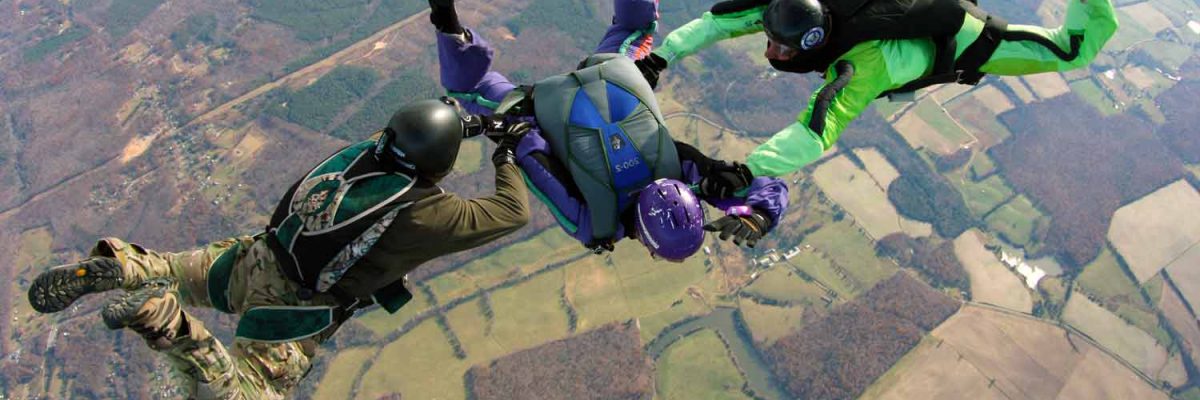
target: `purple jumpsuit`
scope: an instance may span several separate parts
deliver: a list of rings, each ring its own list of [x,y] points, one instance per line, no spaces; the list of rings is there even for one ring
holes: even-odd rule
[[[460,35],[437,34],[441,84],[462,101],[463,107],[471,113],[490,115],[494,106],[516,87],[503,75],[491,69],[493,50],[475,31],[468,29],[467,41],[460,41]],[[525,174],[536,196],[550,208],[562,228],[586,246],[598,245],[591,235],[591,217],[583,198],[561,162],[553,158],[548,143],[536,127],[520,141],[517,149],[518,165]],[[653,31],[658,17],[656,0],[614,0],[615,17],[594,53],[621,53],[635,60],[648,55],[653,43]],[[740,205],[747,205],[768,215],[773,228],[780,219],[788,204],[788,190],[786,184],[778,178],[759,177],[754,179],[745,197],[724,199],[708,198],[703,199],[721,210]],[[676,142],[685,184],[699,184],[709,163],[716,163],[688,144]],[[617,239],[636,231],[627,221],[618,225]]]

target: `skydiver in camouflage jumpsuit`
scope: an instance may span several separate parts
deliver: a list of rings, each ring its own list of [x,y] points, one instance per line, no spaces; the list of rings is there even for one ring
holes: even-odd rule
[[[240,399],[282,399],[308,373],[316,348],[357,310],[376,303],[393,314],[411,298],[402,278],[421,263],[446,254],[473,248],[515,231],[528,221],[527,188],[515,164],[514,147],[529,125],[512,125],[464,113],[453,99],[415,101],[400,109],[377,137],[341,149],[308,172],[284,196],[265,233],[219,241],[201,249],[178,253],[159,253],[112,237],[99,241],[86,260],[53,268],[41,274],[29,289],[29,301],[39,313],[62,312],[82,295],[121,288],[127,293],[109,302],[100,313],[110,329],[128,328],[140,334],[151,348],[166,355],[191,398]],[[443,191],[436,183],[452,170],[462,138],[484,133],[499,144],[492,160],[496,167],[496,194],[467,200]],[[182,305],[215,309],[240,316],[232,352],[214,338],[200,321],[182,309]]]

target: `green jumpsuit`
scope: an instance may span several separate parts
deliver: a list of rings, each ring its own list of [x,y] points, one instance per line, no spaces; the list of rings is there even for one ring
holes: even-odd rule
[[[933,68],[935,46],[932,39],[904,39],[900,40],[876,40],[859,43],[836,60],[850,62],[856,72],[845,86],[836,93],[825,116],[823,132],[815,132],[809,128],[819,90],[815,92],[806,111],[798,117],[796,122],[786,127],[752,152],[746,162],[755,176],[782,176],[793,172],[816,160],[833,145],[847,125],[867,108],[879,95],[930,74]],[[1083,34],[1078,57],[1064,62],[1051,49],[1032,41],[1003,41],[980,70],[985,73],[999,75],[1022,75],[1082,68],[1090,63],[1117,29],[1118,23],[1110,0],[1069,0],[1064,26],[1054,29],[1024,25],[1009,25],[1008,30],[1034,33],[1058,44],[1063,51],[1070,50],[1070,35]],[[671,63],[710,46],[719,41],[763,31],[762,14],[766,5],[739,12],[719,15],[709,12],[670,33],[655,53]],[[967,13],[956,37],[956,59],[980,35],[985,22]],[[826,72],[826,85],[831,84],[837,77],[834,61]]]

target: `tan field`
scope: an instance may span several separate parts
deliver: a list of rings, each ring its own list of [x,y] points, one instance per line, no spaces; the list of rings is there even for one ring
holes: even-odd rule
[[[1195,317],[1188,310],[1183,301],[1169,285],[1163,285],[1161,298],[1159,306],[1163,314],[1178,333],[1181,346],[1187,349],[1192,356],[1193,362],[1200,364],[1200,342],[1200,325]]]
[[[1145,90],[1154,87],[1155,79],[1152,74],[1156,73],[1140,66],[1129,65],[1121,69],[1121,74],[1138,89]]]
[[[930,94],[936,103],[945,105],[944,104],[971,90],[974,86],[958,84],[945,84],[933,89]]]
[[[855,155],[861,160],[870,174],[881,187],[886,190],[894,180],[898,178],[900,174],[876,148],[870,148],[862,149],[853,149]]]
[[[1042,73],[1041,74],[1027,75],[1022,78],[1035,93],[1040,98],[1044,100],[1050,99],[1070,92],[1070,88],[1060,73]]]
[[[838,156],[818,166],[814,173],[814,180],[831,199],[845,209],[872,238],[881,238],[889,234],[905,231],[905,225],[910,225],[910,235],[919,236],[927,236],[931,231],[930,225],[917,223],[903,224],[903,219],[888,200],[884,187],[865,171],[859,168],[845,156]]]
[[[1153,2],[1142,2],[1142,3],[1120,8],[1120,10],[1128,14],[1136,23],[1144,28],[1151,33],[1155,34],[1172,26],[1170,19],[1159,10],[1153,6]]]
[[[956,150],[958,146],[939,134],[938,131],[914,112],[911,111],[906,113],[895,122],[893,126],[909,143],[913,148],[927,148],[935,152],[942,154],[949,154]]]
[[[1135,366],[1149,376],[1162,380],[1174,381],[1173,377],[1177,377],[1183,368],[1178,359],[1171,359],[1166,349],[1157,343],[1151,335],[1126,322],[1100,305],[1094,303],[1080,293],[1075,293],[1068,302],[1063,315],[1063,320],[1091,337],[1098,343]],[[1176,385],[1184,382],[1171,382]]]
[[[1165,268],[1171,278],[1189,304],[1200,305],[1200,245],[1193,245],[1193,247]]]
[[[1012,399],[1017,398],[1040,399],[1168,399],[1167,394],[1156,390],[1132,371],[1085,340],[1047,322],[978,306],[968,305],[932,332],[930,337],[906,356],[865,393],[863,399]]]
[[[993,85],[988,85],[972,92],[972,95],[991,111],[996,114],[1000,114],[1011,110],[1015,107],[1006,95]]]
[[[1021,81],[1019,77],[1011,76],[1004,76],[999,78],[1017,95],[1021,102],[1028,103],[1036,100],[1036,98],[1027,86]]]
[[[996,256],[985,248],[977,230],[973,229],[959,236],[954,242],[956,254],[969,274],[972,301],[995,305],[1004,308],[1027,313],[1032,311],[1033,302],[1030,293],[1019,277],[1002,264]]]
[[[1120,208],[1114,216],[1107,236],[1114,247],[1124,258],[1140,284],[1151,278],[1163,268],[1177,259],[1200,241],[1200,212],[1200,194],[1185,181],[1180,180],[1154,192],[1139,200]],[[1180,282],[1181,287],[1192,285]]]

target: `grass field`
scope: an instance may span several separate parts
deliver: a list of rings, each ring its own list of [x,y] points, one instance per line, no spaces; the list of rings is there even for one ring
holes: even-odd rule
[[[964,131],[948,116],[944,110],[931,100],[927,99],[918,103],[913,110],[920,118],[934,128],[939,135],[943,138],[945,143],[952,147],[942,149],[932,148],[930,149],[943,154],[955,151],[963,145],[972,141],[973,139],[970,134]]]
[[[760,304],[748,298],[742,298],[738,301],[741,314],[751,333],[754,342],[763,344],[763,347],[771,345],[776,340],[801,327],[801,320],[804,310],[803,306],[782,307]]]
[[[793,270],[789,265],[780,263],[771,267],[766,271],[761,273],[750,285],[743,289],[744,292],[782,302],[807,305],[818,305],[825,304],[819,299],[826,294],[819,286],[806,281]]]
[[[977,182],[967,178],[959,180],[951,179],[951,182],[958,186],[968,207],[974,216],[981,217],[991,211],[1013,195],[1012,190],[999,175],[994,175],[986,179]]]
[[[90,29],[85,27],[76,25],[55,36],[46,38],[31,46],[26,47],[21,53],[24,61],[29,62],[37,62],[43,60],[47,55],[55,53],[64,46],[75,42],[87,37],[90,33]]]
[[[1121,268],[1112,252],[1106,247],[1094,261],[1086,266],[1078,277],[1076,281],[1081,290],[1093,297],[1104,299],[1112,299],[1117,297],[1134,295],[1140,290],[1137,285]]]
[[[976,141],[970,144],[978,153],[1005,140],[1012,135],[1010,130],[999,121],[997,112],[988,106],[989,102],[995,107],[1010,109],[1014,107],[1006,95],[994,86],[987,86],[989,90],[973,92],[973,95],[961,97],[944,105],[954,119],[966,128]]]
[[[313,399],[323,400],[346,399],[350,398],[353,383],[361,371],[363,365],[380,349],[372,347],[360,347],[349,349],[341,350],[329,364],[327,371],[321,378],[321,384],[317,385],[317,390],[313,395]]]
[[[1172,281],[1177,287],[1189,304],[1200,305],[1200,268],[1195,267],[1200,264],[1200,245],[1196,245],[1186,252],[1164,269],[1168,272]]]
[[[108,8],[107,19],[105,27],[111,36],[115,39],[119,39],[123,37],[131,31],[146,17],[156,9],[159,5],[163,3],[163,0],[114,0]]]
[[[566,336],[568,329],[568,318],[565,310],[561,304],[561,293],[564,276],[562,270],[546,273],[513,287],[495,292],[490,296],[495,315],[491,337],[504,348],[514,351],[527,348]]]
[[[662,311],[638,318],[641,328],[641,340],[643,344],[648,343],[656,337],[667,327],[676,322],[692,316],[698,316],[711,312],[711,308],[704,304],[704,302],[689,296],[684,298],[678,304],[673,303],[670,307]]]
[[[1109,240],[1128,264],[1139,282],[1144,282],[1200,241],[1200,215],[1194,211],[1200,209],[1200,194],[1185,181],[1181,180],[1156,191],[1133,203],[1118,209],[1114,215],[1108,234]]]
[[[1153,39],[1154,35],[1146,28],[1135,22],[1136,20],[1128,13],[1121,9],[1117,9],[1116,14],[1121,27],[1116,31],[1114,35],[1106,45],[1107,49],[1124,49],[1138,42]]]
[[[1166,349],[1157,343],[1154,337],[1124,321],[1116,315],[1089,300],[1084,296],[1072,296],[1063,314],[1064,321],[1089,335],[1103,346],[1131,363],[1148,375],[1158,378],[1162,366],[1166,363],[1169,356]]]
[[[1098,110],[1103,115],[1113,115],[1118,113],[1119,111],[1113,101],[1096,82],[1090,79],[1086,79],[1075,81],[1070,83],[1070,87],[1074,93]]]
[[[1025,246],[1031,244],[1032,235],[1040,220],[1045,218],[1024,195],[1019,195],[994,211],[986,218],[987,225],[993,230],[1003,235],[1006,240],[1012,244],[1020,246]]]
[[[994,162],[986,153],[980,152],[974,155],[967,167],[967,171],[972,174],[975,179],[985,176],[995,171],[996,167]],[[970,174],[969,177],[973,177]]]
[[[498,320],[494,318],[489,322],[482,312],[481,300],[476,300],[458,306],[446,313],[448,323],[461,343],[468,358],[469,364],[483,363],[517,350],[518,349],[509,349],[500,344],[491,334]]]
[[[833,268],[829,258],[823,253],[805,251],[787,262],[811,277],[821,285],[837,293],[839,299],[850,300],[866,289],[861,284],[849,277],[843,277]]]
[[[378,357],[378,361],[365,373],[357,398],[363,400],[373,400],[390,393],[401,392],[407,398],[456,400],[466,398],[465,388],[462,378],[469,365],[455,358],[452,349],[433,319],[426,321],[396,341],[384,347]]]
[[[946,154],[953,152],[957,147],[942,136],[936,131],[938,130],[911,109],[899,117],[899,119],[891,125],[903,136],[912,148],[919,149],[928,149],[939,153]]]
[[[550,263],[578,254],[581,250],[574,240],[557,228],[550,228],[526,240],[501,249],[491,254],[479,258],[455,270],[436,276],[427,283],[439,301],[444,303],[456,298],[466,296],[480,289],[496,285],[513,276],[522,276],[532,272]]]
[[[879,259],[875,254],[873,242],[847,220],[829,223],[820,229],[806,237],[804,243],[812,246],[815,250],[825,253],[859,283],[864,290],[872,287],[877,283],[891,276],[897,269],[893,263]]]
[[[1192,47],[1182,44],[1163,41],[1155,41],[1146,44],[1145,50],[1155,59],[1163,64],[1169,69],[1177,71],[1190,59],[1194,52]]]
[[[832,200],[846,210],[864,229],[872,238],[881,238],[890,234],[902,231],[901,217],[889,201],[884,186],[874,180],[872,176],[856,166],[846,156],[838,156],[820,165],[813,173],[813,179]]]
[[[996,256],[985,248],[977,230],[970,230],[954,240],[955,252],[969,275],[971,296],[973,301],[991,304],[1009,309],[1027,313],[1032,311],[1032,297],[1022,280],[1001,263]]]
[[[993,85],[987,85],[972,92],[972,96],[981,103],[994,114],[1000,114],[1008,111],[1014,108],[1014,104],[1009,99],[1006,94]]]
[[[1125,7],[1121,7],[1120,10],[1128,14],[1132,19],[1136,23],[1151,33],[1155,33],[1172,27],[1172,21],[1158,9],[1157,9],[1153,3],[1145,2]]]
[[[722,341],[714,331],[705,329],[692,334],[671,345],[657,362],[657,384],[658,399],[749,399],[741,390],[745,382],[733,363]]]

